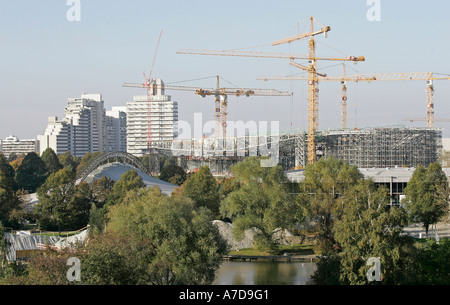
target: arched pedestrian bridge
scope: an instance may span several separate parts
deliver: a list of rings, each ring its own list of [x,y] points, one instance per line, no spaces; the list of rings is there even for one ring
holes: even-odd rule
[[[148,169],[142,163],[138,158],[133,155],[127,153],[121,152],[112,152],[110,153],[106,153],[101,155],[89,163],[81,173],[77,177],[76,183],[78,184],[82,182],[96,169],[102,164],[115,162],[118,163],[122,163],[130,165],[148,175]]]
[[[146,166],[136,157],[130,154],[122,152],[114,152],[110,153],[106,153],[101,155],[89,163],[81,173],[77,177],[76,184],[83,182],[91,183],[93,181],[101,178],[105,176],[115,181],[119,180],[123,174],[130,170],[135,170],[142,179],[145,184],[149,187],[157,186],[165,194],[170,195],[178,186],[174,185],[151,176]]]

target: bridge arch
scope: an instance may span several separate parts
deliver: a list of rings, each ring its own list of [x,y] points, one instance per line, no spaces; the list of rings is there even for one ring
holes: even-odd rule
[[[130,165],[144,173],[148,174],[149,172],[148,168],[135,156],[124,152],[112,152],[103,154],[92,161],[88,164],[85,168],[77,177],[76,184],[83,182],[91,173],[101,165],[107,162],[111,162],[112,161],[124,163]]]

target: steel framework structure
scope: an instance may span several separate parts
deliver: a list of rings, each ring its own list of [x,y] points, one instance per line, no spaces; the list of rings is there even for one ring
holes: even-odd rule
[[[442,151],[442,133],[441,129],[390,127],[356,130],[344,130],[319,132],[316,136],[316,151],[318,157],[328,157],[332,156],[359,168],[382,168],[427,166],[432,163],[437,162]],[[182,158],[186,168],[191,170],[207,164],[213,172],[220,173],[228,172],[230,166],[250,156],[267,157],[276,158],[277,162],[286,170],[305,167],[308,163],[308,133],[304,131],[297,131],[275,135],[267,135],[236,137],[224,139],[206,138],[186,140],[177,140],[172,143],[171,154]]]

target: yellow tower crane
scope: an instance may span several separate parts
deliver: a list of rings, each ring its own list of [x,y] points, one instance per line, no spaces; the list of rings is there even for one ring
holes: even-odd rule
[[[147,88],[151,87],[154,93],[157,89],[165,90],[174,90],[195,92],[195,94],[204,98],[207,96],[215,96],[215,112],[214,116],[215,120],[215,138],[220,138],[225,139],[227,135],[228,107],[228,96],[244,96],[248,97],[253,96],[290,96],[289,92],[284,92],[273,89],[263,89],[241,88],[228,88],[220,87],[220,77],[217,76],[217,88],[205,88],[182,86],[164,85],[157,85],[155,80],[144,84],[128,83],[123,84],[123,87],[140,88]]]
[[[365,61],[363,56],[356,57],[354,56],[349,56],[345,58],[321,57],[316,57],[316,45],[314,37],[321,34],[327,34],[331,29],[329,26],[323,27],[319,30],[315,30],[314,22],[318,22],[314,17],[310,17],[310,32],[297,35],[274,42],[273,46],[294,42],[305,38],[309,38],[308,50],[310,54],[306,55],[295,54],[275,53],[253,52],[244,51],[226,50],[219,51],[215,50],[194,50],[180,49],[176,54],[210,55],[221,56],[255,57],[268,58],[276,58],[289,59],[291,65],[308,72],[308,163],[314,163],[316,160],[316,143],[315,139],[318,126],[318,120],[319,116],[318,107],[318,90],[319,77],[326,77],[325,74],[318,73],[317,62],[321,60],[342,61],[350,61],[354,62]],[[308,66],[304,66],[294,61],[296,59],[306,59],[310,62]]]
[[[427,87],[427,128],[434,128],[435,119],[434,116],[435,112],[434,103],[434,88],[433,81],[442,80],[450,80],[450,77],[446,76],[437,76],[436,73],[429,72],[407,73],[385,73],[363,74],[359,74],[348,76],[345,75],[345,69],[344,71],[344,75],[335,77],[328,76],[322,77],[318,77],[318,82],[331,81],[341,82],[342,86],[342,128],[346,129],[347,124],[346,95],[347,91],[346,86],[346,82],[357,82],[364,81],[368,82],[377,81],[426,81]],[[265,81],[272,80],[305,80],[308,78],[304,76],[289,76],[285,77],[281,76],[276,76],[274,77],[259,77],[256,79]]]

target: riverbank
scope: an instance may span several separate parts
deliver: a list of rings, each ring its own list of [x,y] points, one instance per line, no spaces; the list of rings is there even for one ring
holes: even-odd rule
[[[317,255],[280,255],[282,256],[266,255],[257,256],[255,255],[226,255],[222,258],[226,261],[254,262],[258,261],[281,262],[303,262],[314,263],[318,261]]]
[[[303,244],[299,245],[279,245],[278,250],[276,254],[265,252],[254,248],[250,248],[238,250],[231,251],[223,257],[225,261],[243,261],[241,262],[250,261],[248,262],[257,261],[284,262],[317,262],[318,259],[314,251],[314,245],[306,245]]]

